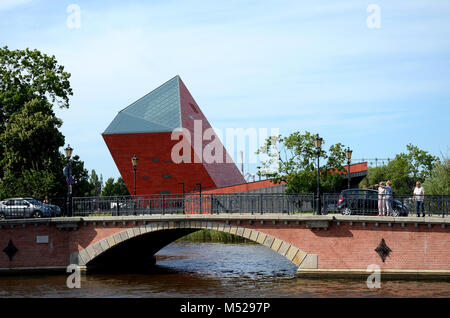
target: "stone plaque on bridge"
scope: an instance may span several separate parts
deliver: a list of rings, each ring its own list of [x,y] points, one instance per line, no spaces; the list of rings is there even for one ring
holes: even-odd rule
[[[313,220],[309,221],[306,221],[306,227],[310,229],[328,229],[329,225],[329,222],[325,220]]]
[[[49,243],[49,237],[47,236],[36,236],[36,243],[41,244]]]

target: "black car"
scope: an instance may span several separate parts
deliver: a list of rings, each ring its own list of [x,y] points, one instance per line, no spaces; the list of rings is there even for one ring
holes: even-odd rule
[[[339,212],[344,215],[353,215],[357,214],[368,215],[378,215],[378,193],[376,190],[362,189],[351,189],[347,190],[344,190],[340,193],[338,203],[336,207]],[[396,217],[401,216],[408,216],[409,212],[407,207],[403,203],[399,201],[394,199],[392,202],[392,216]]]

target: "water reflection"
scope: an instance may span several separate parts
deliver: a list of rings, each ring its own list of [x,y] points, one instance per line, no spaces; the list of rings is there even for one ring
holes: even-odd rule
[[[426,281],[382,281],[381,289],[368,289],[364,280],[334,279],[306,279],[296,277],[296,266],[281,256],[264,246],[251,244],[187,243],[174,243],[157,253],[157,267],[145,273],[125,273],[93,274],[82,276],[81,289],[67,289],[66,284],[66,275],[0,277],[0,297],[20,296],[35,297],[450,297],[450,282]]]

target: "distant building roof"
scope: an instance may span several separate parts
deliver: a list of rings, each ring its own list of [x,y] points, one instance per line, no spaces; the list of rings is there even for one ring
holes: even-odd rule
[[[181,115],[180,96],[179,77],[178,75],[141,98],[119,112],[118,114],[102,134],[148,133],[153,132],[169,132],[181,126]]]

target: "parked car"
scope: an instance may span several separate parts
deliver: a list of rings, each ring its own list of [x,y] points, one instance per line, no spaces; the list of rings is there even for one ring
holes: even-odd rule
[[[32,198],[11,198],[0,201],[0,219],[11,218],[27,218],[32,217],[37,218],[46,217],[61,216],[61,210],[58,206],[47,204]]]
[[[378,193],[376,190],[362,189],[349,189],[347,190],[343,190],[340,194],[337,206],[336,207],[340,214],[347,215],[361,214],[368,215],[378,215]],[[394,199],[392,203],[392,216],[396,217],[401,216],[408,216],[409,212],[408,207],[400,201]]]

